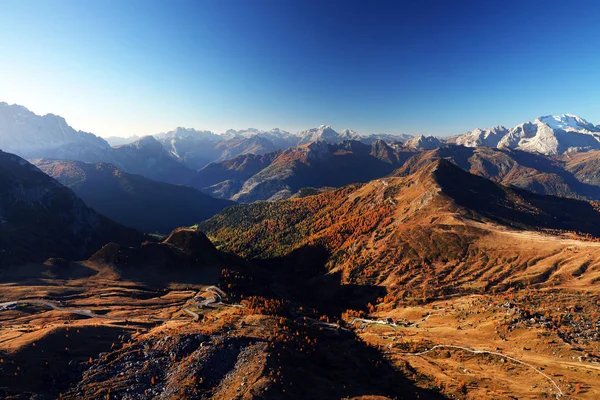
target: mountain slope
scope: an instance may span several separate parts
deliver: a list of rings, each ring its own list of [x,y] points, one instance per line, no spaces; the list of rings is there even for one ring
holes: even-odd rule
[[[153,136],[146,136],[132,143],[112,148],[112,152],[108,160],[95,160],[109,162],[129,173],[142,175],[155,181],[164,182],[175,184],[183,184],[188,182],[194,175],[194,171],[174,159],[158,141]]]
[[[515,283],[533,279],[540,284],[548,284],[549,278],[557,274],[561,279],[572,280],[570,273],[564,275],[561,269],[535,279],[537,269],[547,266],[533,259],[541,252],[544,259],[553,253],[553,239],[560,246],[560,238],[546,239],[546,244],[531,252],[519,235],[531,235],[531,241],[541,236],[538,232],[557,232],[567,235],[577,232],[598,237],[600,233],[600,214],[591,203],[551,196],[542,196],[523,190],[503,186],[464,171],[447,160],[434,160],[408,176],[383,178],[365,184],[348,186],[332,192],[304,198],[272,203],[259,203],[231,207],[200,225],[200,229],[207,233],[221,248],[252,258],[282,257],[304,247],[323,247],[328,253],[327,268],[332,272],[341,272],[346,284],[373,284],[386,286],[392,296],[406,296],[400,290],[420,295],[425,290],[428,296],[455,293],[463,284],[487,290],[507,288]],[[497,247],[514,242],[513,258],[521,260],[518,265],[506,262],[507,253]],[[584,280],[590,282],[599,274],[589,271]],[[564,264],[567,272],[572,264]],[[419,284],[429,282],[425,289]]]
[[[177,229],[164,242],[131,247],[109,243],[85,262],[33,266],[0,274],[3,281],[0,344],[4,374],[0,374],[0,392],[4,398],[40,396],[69,399],[113,397],[282,399],[286,398],[426,399],[433,398],[518,398],[581,397],[573,381],[585,386],[584,398],[599,397],[591,369],[598,360],[597,306],[600,277],[600,244],[557,229],[574,229],[598,235],[599,212],[589,203],[535,194],[503,186],[465,172],[445,159],[431,160],[406,176],[393,176],[300,199],[233,206],[200,226],[218,241],[216,248],[204,234],[192,229]],[[220,250],[235,250],[253,260],[246,260]],[[40,279],[32,284],[13,279],[25,276]]]
[[[541,194],[547,194],[577,198],[597,198],[600,194],[600,187],[595,187],[582,183],[570,172],[565,169],[563,162],[537,154],[516,150],[481,147],[476,148],[453,145],[447,145],[434,150],[420,153],[408,160],[402,168],[396,172],[400,175],[407,175],[436,159],[448,159],[466,171],[505,185],[511,185],[532,191]]]
[[[72,259],[84,259],[109,241],[127,244],[139,243],[144,238],[138,232],[124,227],[108,219],[89,208],[69,189],[60,184],[26,161],[15,155],[0,151],[0,265],[6,265],[45,260],[50,257],[62,257]]]
[[[217,267],[222,264],[226,256],[219,252],[205,235],[197,230],[186,228],[178,228],[170,233],[166,239],[161,242],[146,242],[138,246],[126,246],[116,243],[108,243],[90,257],[90,261],[98,263],[115,265],[120,268],[122,274],[137,275],[146,275],[142,279],[148,280],[148,274],[152,271],[155,279],[164,283],[165,277],[179,268],[197,269],[201,267]],[[135,271],[127,270],[127,267],[143,268],[143,271]]]
[[[575,177],[582,183],[595,186],[600,186],[600,151],[589,151],[591,152],[579,153],[571,153],[564,155],[561,159],[564,163],[565,169],[574,174]]]
[[[595,225],[600,219],[600,213],[592,204],[584,201],[553,196],[540,196],[529,191],[513,187],[507,187],[473,175],[457,167],[445,160],[440,160],[438,165],[433,174],[434,179],[439,185],[443,193],[448,196],[459,206],[467,210],[468,216],[482,217],[488,220],[523,229],[551,229],[583,232],[596,236],[600,236],[600,227]]]
[[[76,161],[38,160],[35,164],[43,171],[74,191],[88,206],[124,225],[146,232],[156,232],[167,233],[180,226],[189,226],[208,218],[233,203],[226,200],[215,199],[190,187],[175,185],[153,181],[142,176],[126,173],[107,163],[90,164]]]
[[[212,163],[198,171],[194,177],[190,182],[190,186],[195,187],[200,189],[209,187],[225,181],[232,181],[243,182],[262,170],[272,163],[274,159],[281,153],[277,151],[261,155],[250,154],[238,156],[230,160]]]
[[[355,182],[364,182],[377,177],[384,176],[396,169],[415,152],[408,151],[396,151],[382,141],[375,141],[370,146],[357,141],[347,141],[336,144],[329,144],[324,141],[317,141],[280,152],[268,154],[260,157],[245,157],[209,166],[199,172],[193,185],[211,193],[223,194],[237,201],[248,202],[289,197],[304,187],[336,187]],[[223,181],[215,184],[217,177],[224,177]]]

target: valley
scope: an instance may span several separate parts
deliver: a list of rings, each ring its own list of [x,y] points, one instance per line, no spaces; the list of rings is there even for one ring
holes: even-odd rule
[[[0,303],[0,400],[600,400],[600,23],[600,1],[429,1],[125,0],[0,0]]]
[[[600,274],[599,211],[592,202],[538,194],[500,184],[470,173],[447,160],[434,158],[415,168],[398,170],[387,177],[285,200],[234,205],[191,228],[177,228],[167,237],[152,237],[136,244],[107,243],[81,262],[57,258],[4,267],[0,272],[0,394],[7,399],[27,398],[35,393],[40,398],[350,398],[501,398],[596,398],[600,393],[596,383],[600,375],[599,291]]]
[[[404,398],[440,398],[436,393],[453,398],[596,398],[599,392],[596,383],[600,375],[597,290],[588,280],[600,273],[600,244],[537,233],[498,229],[491,243],[503,245],[495,249],[503,254],[529,252],[532,258],[540,258],[549,243],[553,246],[548,261],[560,258],[575,266],[583,260],[589,261],[589,271],[580,274],[565,263],[554,274],[570,277],[557,284],[552,277],[526,288],[476,294],[450,295],[424,301],[408,296],[397,300],[385,295],[375,300],[359,285],[351,289],[315,276],[296,262],[276,264],[287,268],[270,279],[268,265],[259,263],[251,267],[239,259],[224,260],[220,265],[173,271],[160,268],[161,281],[146,278],[147,274],[124,270],[133,266],[99,262],[99,258],[58,266],[44,264],[6,270],[1,274],[0,355],[3,373],[0,385],[4,397],[10,399],[33,391],[53,397],[168,398],[212,398],[346,397],[379,396],[395,398],[400,392]],[[311,291],[289,284],[299,272],[289,275],[291,266],[311,276]],[[215,284],[225,288],[223,303],[200,303],[212,296],[210,286]],[[330,379],[335,379],[340,385],[329,386]]]
[[[360,135],[350,130],[338,132],[326,125],[300,132],[245,130],[217,134],[185,128],[110,145],[90,134],[73,130],[54,115],[39,117],[23,108],[0,104],[5,128],[20,130],[21,138],[8,144],[31,160],[0,152],[0,397],[8,399],[101,398],[137,399],[278,398],[428,399],[597,398],[600,394],[600,300],[600,190],[595,142],[599,128],[573,116],[542,117],[511,129],[498,127],[443,140],[429,136]],[[42,128],[52,137],[57,122],[60,135],[46,143],[36,136]]]

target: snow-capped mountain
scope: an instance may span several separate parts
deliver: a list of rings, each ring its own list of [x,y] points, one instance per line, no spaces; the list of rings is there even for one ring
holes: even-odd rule
[[[321,126],[313,128],[297,133],[299,140],[297,144],[299,145],[323,140],[329,143],[338,143],[347,140],[359,140],[360,136],[354,131],[347,129],[339,133],[334,130],[328,125],[321,125]]]
[[[127,138],[113,137],[106,140],[89,133],[77,131],[68,125],[64,118],[51,114],[39,116],[22,106],[0,103],[0,149],[14,153],[26,158],[68,159],[89,162],[110,162],[131,173],[142,173],[137,164],[133,169],[127,169],[128,164],[123,159],[123,153],[142,154],[149,150],[142,145],[150,143],[153,151],[159,142],[170,158],[190,168],[197,170],[212,162],[226,160],[244,154],[264,154],[275,151],[287,149],[319,141],[325,141],[330,144],[341,143],[347,140],[355,140],[370,144],[382,139],[389,143],[405,141],[413,137],[408,135],[374,134],[363,136],[352,130],[348,129],[338,132],[326,124],[300,132],[289,132],[281,129],[261,130],[253,128],[242,130],[229,130],[221,134],[217,134],[210,131],[179,127],[169,131],[151,135],[158,143],[153,143],[145,137],[131,136]],[[166,162],[161,156],[152,158]],[[156,178],[154,173],[147,177]]]
[[[90,133],[75,130],[67,124],[64,118],[53,114],[47,114],[43,116],[37,115],[20,105],[10,105],[4,102],[0,102],[0,149],[28,158],[39,157],[47,157],[66,152],[64,148],[68,147],[68,152],[76,156],[79,151],[87,152],[108,149],[109,145],[105,140]]]
[[[188,138],[188,137],[216,142],[222,140],[222,136],[206,130],[201,131],[192,128],[178,127],[170,131],[150,135],[162,142],[165,143],[170,140],[180,138]],[[112,136],[105,139],[112,146],[118,146],[132,143],[142,138],[144,136],[134,135],[127,137]]]
[[[154,135],[174,158],[195,169],[200,169],[209,163],[231,159],[239,155],[250,154],[260,155],[275,151],[288,149],[320,141],[324,141],[331,144],[340,143],[347,140],[355,140],[370,144],[378,140],[383,140],[389,142],[402,142],[413,137],[408,135],[392,135],[372,134],[368,136],[362,136],[352,130],[348,129],[338,132],[328,125],[322,125],[301,132],[293,133],[276,128],[267,131],[251,128],[240,130],[231,129],[219,135],[209,136],[201,136],[194,132],[180,130],[177,135]]]
[[[553,129],[561,129],[566,131],[589,132],[600,132],[600,127],[594,125],[582,118],[572,114],[567,113],[562,115],[556,116],[545,116],[538,118],[539,121],[547,125]]]
[[[203,130],[203,131],[198,130],[191,128],[178,127],[174,129],[174,130],[153,135],[159,141],[163,140],[167,140],[175,138],[182,138],[191,137],[202,140],[217,141],[221,140],[220,136],[210,131]]]
[[[283,139],[287,138],[293,135],[292,133],[282,130],[278,128],[274,128],[268,131],[261,130],[254,128],[247,128],[249,129],[239,130],[230,129],[221,135],[223,139],[240,138],[238,137],[248,138],[258,136],[270,138]]]
[[[543,116],[536,119],[532,122],[526,122],[518,125],[510,130],[501,126],[490,129],[476,129],[455,139],[455,143],[469,147],[478,147],[482,146],[515,149],[548,155],[555,155],[570,152],[577,152],[593,150],[600,150],[600,126],[596,126],[582,118],[572,114],[565,114],[554,116]]]
[[[443,143],[441,140],[433,136],[426,136],[421,134],[411,139],[406,142],[406,146],[411,148],[425,150],[429,150],[434,149],[441,146]]]
[[[294,134],[287,131],[276,128],[266,131],[253,128],[249,128],[244,130],[228,130],[223,134],[221,136],[224,143],[230,143],[237,147],[242,144],[245,139],[252,141],[249,147],[256,147],[255,143],[262,143],[261,147],[267,148],[272,147],[278,149],[286,149],[295,146],[298,142],[298,137]]]
[[[482,129],[478,128],[464,135],[460,136],[456,139],[456,143],[468,147],[497,147],[500,141],[509,131],[505,126],[499,126],[489,129]]]

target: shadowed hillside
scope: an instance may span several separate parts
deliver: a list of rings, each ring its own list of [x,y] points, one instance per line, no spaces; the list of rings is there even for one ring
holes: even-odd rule
[[[595,181],[589,178],[590,174],[598,169],[593,163],[593,157],[585,157],[585,153],[565,155],[562,159],[517,150],[482,147],[473,148],[456,145],[447,145],[437,149],[420,153],[408,160],[395,174],[402,176],[407,175],[436,159],[445,159],[450,161],[467,171],[507,186],[514,186],[540,194],[546,194],[577,198],[600,199],[600,188]],[[578,170],[589,171],[577,174]]]
[[[115,241],[127,244],[140,243],[143,238],[141,234],[112,221],[89,208],[73,192],[45,174],[37,168],[19,157],[8,153],[0,152],[0,266],[35,261],[42,261],[50,257],[61,257],[77,260],[86,258],[107,242]]]
[[[321,245],[331,253],[327,263],[329,271],[342,271],[345,283],[384,284],[392,293],[399,289],[416,293],[432,291],[427,295],[455,292],[465,282],[487,289],[508,287],[516,280],[528,280],[527,273],[517,279],[532,263],[537,251],[543,249],[541,259],[551,255],[553,246],[547,245],[533,251],[523,249],[524,264],[518,268],[505,260],[483,261],[483,254],[498,254],[495,243],[491,238],[521,231],[560,232],[568,236],[576,232],[600,237],[600,215],[593,205],[582,201],[534,194],[520,189],[506,187],[467,173],[448,161],[437,160],[404,177],[390,177],[373,181],[364,185],[353,185],[327,193],[275,203],[259,203],[246,206],[239,205],[226,210],[200,225],[200,229],[206,232],[221,248],[252,258],[266,258],[285,255],[305,245]],[[536,283],[545,283],[552,274],[542,275]],[[515,257],[520,258],[520,245],[515,244]],[[514,242],[517,238],[509,234],[504,243]],[[587,276],[588,281],[596,277],[595,273]]]
[[[34,163],[43,171],[74,191],[85,203],[99,212],[125,225],[147,232],[167,233],[180,226],[189,226],[206,219],[233,203],[227,200],[213,198],[190,187],[156,182],[139,175],[134,175],[121,171],[110,164],[102,163],[93,164],[74,161],[48,160],[39,160]]]

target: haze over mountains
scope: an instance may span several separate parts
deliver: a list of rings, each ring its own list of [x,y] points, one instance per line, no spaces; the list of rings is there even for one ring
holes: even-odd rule
[[[157,182],[139,175],[126,173],[107,163],[86,163],[78,161],[40,159],[33,161],[35,165],[48,175],[71,189],[87,204],[95,210],[114,220],[143,232],[159,232],[165,234],[181,226],[189,225],[208,218],[234,202],[216,199],[190,187]]]
[[[145,238],[133,229],[126,228],[99,214],[85,205],[73,192],[45,174],[37,168],[18,156],[0,151],[0,266],[5,266],[30,262],[41,262],[51,257],[61,257],[73,259],[81,259],[89,256],[107,242],[115,241],[130,245],[139,243]]]
[[[222,134],[186,128],[177,128],[172,131],[152,135],[162,146],[169,156],[193,170],[197,170],[212,162],[222,161],[246,154],[264,154],[321,140],[334,144],[349,140],[356,140],[370,144],[377,140],[391,142],[406,142],[409,147],[428,149],[438,147],[447,141],[470,147],[492,147],[516,149],[550,155],[596,150],[600,150],[600,127],[572,114],[565,114],[557,116],[546,116],[508,128],[501,126],[489,129],[476,129],[469,133],[448,139],[425,136],[396,135],[382,134],[360,135],[349,129],[339,132],[326,125],[295,133],[277,129],[266,131],[251,129],[241,131],[229,130]],[[114,151],[126,145],[137,147],[150,146],[153,142],[145,136],[143,145],[137,144],[142,138],[135,136],[128,138],[110,139],[114,148],[110,147],[109,142],[92,134],[73,130],[63,118],[52,114],[37,116],[22,106],[0,103],[0,144],[1,148],[27,158],[44,158],[71,159],[90,162],[111,161],[115,164],[122,163],[133,156],[132,152],[126,157]],[[158,155],[160,151],[157,146],[153,151]]]
[[[304,188],[339,187],[349,183],[361,182],[387,175],[408,161],[408,166],[419,164],[424,157],[448,158],[464,169],[494,180],[541,193],[592,199],[600,199],[594,174],[598,169],[592,153],[600,150],[600,127],[572,114],[541,117],[510,129],[500,126],[489,129],[479,129],[453,138],[439,138],[421,135],[360,135],[350,130],[338,132],[325,125],[295,133],[277,129],[266,131],[251,129],[239,131],[229,130],[223,134],[184,128],[148,136],[120,140],[112,148],[105,140],[88,133],[75,131],[60,117],[54,115],[38,116],[21,106],[0,103],[0,147],[30,159],[40,158],[110,164],[123,173],[141,175],[154,181],[191,186],[215,197],[242,202],[288,198],[297,194]]]
[[[36,115],[21,105],[10,105],[0,101],[0,148],[7,152],[11,152],[26,158],[45,157],[61,158],[68,156],[82,158],[95,157],[97,153],[101,154],[111,146],[105,140],[90,133],[76,131],[67,124],[64,118],[53,114],[47,114],[43,116]]]
[[[54,115],[38,116],[21,106],[0,103],[0,148],[33,160],[46,172],[75,190],[88,205],[128,226],[151,232],[166,232],[188,221],[192,224],[211,216],[230,203],[212,197],[247,203],[259,200],[276,200],[305,195],[358,182],[366,182],[394,173],[407,174],[436,159],[448,159],[465,170],[506,185],[512,185],[535,192],[583,199],[600,200],[598,173],[600,169],[596,154],[600,154],[600,127],[574,115],[544,116],[511,129],[500,126],[489,129],[477,129],[463,135],[446,139],[431,136],[387,135],[362,136],[351,130],[338,132],[325,125],[295,133],[277,129],[262,131],[255,129],[227,131],[223,134],[184,128],[139,138],[131,138],[132,142],[111,146],[105,140],[90,133],[74,131],[63,118]],[[180,211],[181,218],[171,215],[171,219],[159,215],[161,202],[168,209]],[[190,186],[210,196],[188,188],[166,189],[160,183]],[[151,218],[145,218],[134,209],[156,210]],[[169,192],[170,201],[160,192]]]

